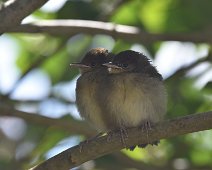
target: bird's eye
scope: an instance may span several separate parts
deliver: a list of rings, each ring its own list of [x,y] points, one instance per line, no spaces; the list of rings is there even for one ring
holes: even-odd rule
[[[95,61],[94,63],[93,61],[91,64],[91,67],[95,67],[96,65]]]
[[[128,64],[124,63],[122,65],[123,68],[127,68],[128,66]]]

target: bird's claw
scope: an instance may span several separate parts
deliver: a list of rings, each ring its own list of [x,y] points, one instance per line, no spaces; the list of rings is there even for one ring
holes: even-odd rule
[[[121,126],[119,130],[118,128],[118,130],[120,136],[121,142],[126,148],[126,141],[125,141],[128,137],[128,133],[126,128],[122,126],[122,128]],[[107,142],[110,142],[113,135],[114,135],[114,131],[110,131],[106,134],[108,135],[107,138]]]
[[[147,120],[148,121],[144,121],[141,126],[142,132],[146,131],[148,135],[148,131],[152,129],[152,123],[151,122]]]
[[[145,123],[144,121],[140,127],[142,131],[142,132],[146,132],[147,137],[147,141],[149,141],[145,144],[139,144],[138,147],[143,148],[144,148],[149,144],[153,145],[152,146],[156,145],[157,146],[160,142],[161,141],[156,141],[150,142],[149,139],[149,131],[152,130],[152,123],[150,121],[146,120]]]
[[[110,142],[112,137],[114,133],[113,131],[109,131],[108,133],[107,131],[107,142]]]
[[[124,147],[126,147],[126,140],[128,137],[128,133],[126,128],[125,127],[121,127],[120,129],[120,133],[121,141]]]

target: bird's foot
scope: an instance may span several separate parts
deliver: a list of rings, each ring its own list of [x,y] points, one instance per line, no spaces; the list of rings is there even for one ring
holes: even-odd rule
[[[148,131],[152,129],[152,123],[149,121],[147,120],[145,121],[141,124],[140,129],[143,131],[141,132],[146,132],[148,135]]]
[[[157,145],[161,142],[159,141],[152,141],[154,142],[150,142],[147,144],[139,144],[138,147],[140,148],[144,148],[149,144],[153,146],[159,146]]]
[[[156,145],[157,146],[160,142],[161,141],[156,141],[150,142],[149,139],[149,131],[152,130],[152,122],[147,120],[143,122],[139,128],[143,131],[141,132],[146,132],[147,141],[149,141],[145,144],[139,144],[138,147],[140,148],[144,148],[149,144],[153,145],[152,146]]]
[[[150,143],[153,147],[154,145],[157,146],[159,145],[160,141],[159,139],[158,141],[154,141]]]
[[[120,129],[120,135],[122,144],[126,149],[126,139],[128,138],[128,134],[127,129],[123,126],[121,126]]]
[[[134,149],[135,149],[137,145],[133,146],[131,146],[125,149],[129,149],[130,151],[134,151]]]
[[[85,141],[80,142],[79,147],[80,154],[82,152],[83,148],[83,146],[91,141],[96,139],[103,135],[105,133],[101,132],[97,134],[97,135],[85,140]]]
[[[156,145],[156,147],[159,143],[159,141],[157,141],[149,142],[149,135],[149,131],[152,130],[152,122],[151,122],[147,120],[145,121],[141,124],[139,128],[142,132],[142,133],[146,132],[147,141],[148,141],[146,144],[142,144],[136,145],[140,148],[144,148],[149,144],[153,145],[151,146]],[[128,150],[133,151],[136,147],[137,146],[132,146],[126,149],[130,149]]]
[[[113,131],[109,131],[108,133],[107,131],[107,142],[110,142],[112,137],[114,133]]]
[[[139,128],[140,130],[141,128],[142,133],[146,132],[146,135],[148,143],[144,144],[137,145],[139,146],[137,147],[144,148],[150,143],[149,140],[149,130],[153,129],[152,128],[152,124],[149,120],[145,120],[141,125]]]
[[[126,142],[125,141],[128,137],[128,133],[126,128],[123,126],[122,126],[118,129],[116,130],[118,131],[112,131],[114,130],[107,132],[108,137],[107,135],[107,142],[110,142],[112,137],[113,136],[115,132],[119,132],[120,137],[121,141],[122,144],[124,144],[122,145],[126,147]]]

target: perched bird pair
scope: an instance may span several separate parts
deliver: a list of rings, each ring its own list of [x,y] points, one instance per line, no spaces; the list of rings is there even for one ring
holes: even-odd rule
[[[109,53],[105,48],[94,48],[87,53],[81,62],[71,64],[71,66],[79,67],[81,75],[77,81],[76,92],[76,102],[81,116],[87,120],[100,132],[107,132],[112,130],[119,129],[120,131],[122,142],[124,142],[124,136],[126,134],[126,128],[131,127],[141,127],[147,130],[151,127],[151,123],[157,122],[163,119],[163,117],[166,111],[166,94],[163,82],[162,77],[147,57],[140,53],[131,50],[127,50],[119,53],[116,55]],[[135,146],[129,147],[132,151],[135,147]],[[138,145],[141,147],[145,147],[147,145]],[[150,144],[158,144],[156,142]]]

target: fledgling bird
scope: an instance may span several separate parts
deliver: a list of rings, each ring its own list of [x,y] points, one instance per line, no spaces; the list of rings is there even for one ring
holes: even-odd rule
[[[101,84],[99,84],[99,88],[102,90],[102,94],[98,92],[98,97],[99,107],[103,109],[106,115],[105,124],[107,128],[111,130],[116,129],[120,129],[122,134],[122,138],[125,132],[125,128],[132,127],[141,127],[147,129],[151,128],[151,124],[162,120],[166,111],[166,93],[161,74],[159,74],[155,67],[151,63],[149,59],[144,55],[140,53],[130,50],[126,50],[114,56],[112,63],[103,64],[108,68],[109,74],[103,79]],[[129,150],[133,150],[136,146],[132,146]],[[141,147],[145,147],[147,145],[138,145]]]
[[[97,96],[97,91],[99,84],[100,84],[105,81],[102,80],[107,76],[108,72],[106,67],[101,64],[103,64],[111,61],[113,54],[108,52],[108,50],[104,48],[95,48],[88,51],[80,63],[73,63],[72,62],[71,67],[76,67],[80,69],[81,75],[78,79],[77,81],[76,90],[76,103],[81,117],[88,121],[97,131],[101,132],[106,130],[105,120],[104,114],[102,114],[102,110],[98,104],[96,94]]]

